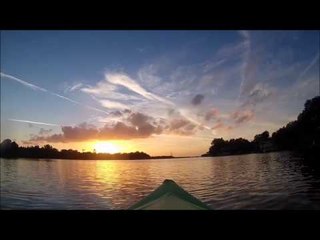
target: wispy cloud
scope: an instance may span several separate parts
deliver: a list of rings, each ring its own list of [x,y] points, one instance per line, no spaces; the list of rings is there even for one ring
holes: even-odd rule
[[[83,88],[83,83],[76,83],[71,86],[66,87],[66,90],[65,88],[64,93],[71,92],[72,92],[76,90],[81,88],[82,86]]]
[[[156,100],[169,105],[174,105],[172,102],[164,98],[150,92],[145,89],[138,84],[138,83],[128,76],[124,74],[118,73],[107,73],[105,76],[107,81],[115,85],[119,85],[124,87],[146,98],[150,100]]]
[[[97,96],[101,96],[112,93],[113,92],[117,90],[117,88],[116,86],[109,83],[104,80],[103,81],[99,81],[96,86],[87,86],[80,89],[80,91],[90,94],[93,94]]]
[[[23,80],[15,77],[11,75],[5,74],[1,72],[1,77],[7,78],[18,82],[27,87],[32,89],[36,91],[39,91],[46,92],[52,95],[60,98],[73,103],[81,106],[86,108],[101,112],[105,113],[109,113],[108,112],[96,108],[79,102],[77,101],[61,95],[50,91],[44,88],[42,88],[33,84]]]
[[[128,109],[128,105],[126,105],[122,103],[108,100],[104,99],[100,100],[99,101],[103,107],[105,107],[111,109]]]
[[[235,121],[238,124],[246,122],[251,120],[252,118],[253,120],[254,115],[253,111],[248,109],[244,109],[246,110],[238,110],[234,112],[234,113],[230,115],[231,119]]]
[[[79,84],[76,84],[70,88],[70,91],[73,91],[82,87],[84,85],[81,83],[77,83]]]
[[[18,119],[8,119],[9,121],[18,122],[32,124],[44,125],[49,126],[60,126],[60,125],[52,123],[39,122],[35,121],[26,120]]]
[[[99,102],[103,106],[107,108],[118,109],[128,109],[129,105],[126,105],[120,102],[112,101],[105,98],[110,94],[106,94],[112,90],[117,90],[113,85],[118,85],[126,88],[152,102],[152,108],[155,108],[154,102],[166,105],[167,106],[174,107],[178,113],[189,121],[198,126],[201,126],[207,129],[211,128],[196,120],[188,110],[179,108],[176,104],[169,100],[165,98],[150,92],[142,87],[139,83],[125,73],[106,73],[105,76],[107,83],[103,82],[98,82],[97,87],[83,88],[80,90],[89,94],[94,94],[98,97],[92,97]],[[126,98],[121,100],[127,100]],[[200,103],[202,100],[200,98]],[[102,93],[105,93],[103,96]]]

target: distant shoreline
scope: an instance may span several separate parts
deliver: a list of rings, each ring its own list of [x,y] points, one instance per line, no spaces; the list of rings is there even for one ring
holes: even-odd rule
[[[108,158],[102,159],[86,158],[88,159],[78,158],[62,158],[38,157],[22,157],[24,156],[18,157],[8,157],[0,156],[1,159],[9,160],[28,159],[32,159],[37,160],[35,159],[42,160],[88,160],[92,161],[107,160],[144,160],[163,159],[167,159],[182,158],[192,158],[190,157],[182,157],[164,156],[156,156],[148,158],[127,159],[114,159]]]
[[[144,159],[88,159],[68,158],[42,158],[26,157],[8,158],[0,156],[0,158],[8,160],[28,159],[35,160],[75,160],[94,161],[101,161],[99,160],[106,161],[113,161],[122,160],[120,161],[127,160],[129,161],[134,160],[143,160],[147,161],[149,160],[166,159],[164,160],[175,159],[194,158],[222,157],[231,156],[238,156],[254,154],[265,154],[281,152],[293,152],[291,151],[284,150],[282,151],[276,151],[261,153],[263,152],[252,153],[232,154],[227,155],[207,156],[183,156],[179,157],[169,156],[156,156]]]

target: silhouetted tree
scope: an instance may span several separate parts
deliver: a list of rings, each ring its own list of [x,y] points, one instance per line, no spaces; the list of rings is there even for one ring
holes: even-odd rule
[[[69,150],[63,149],[60,151],[48,144],[47,144],[40,148],[39,146],[23,147],[19,147],[17,143],[13,142],[9,139],[5,139],[0,145],[1,153],[1,157],[8,158],[49,158],[72,159],[97,159],[95,160],[104,159],[121,159],[125,160],[136,159],[151,159],[150,155],[143,152],[123,153],[109,154],[105,153],[85,152],[78,152],[77,150],[67,149]]]
[[[231,155],[236,154],[272,151],[279,150],[287,150],[296,151],[308,155],[312,155],[320,158],[320,95],[314,98],[306,101],[304,109],[298,116],[297,120],[290,122],[285,126],[273,133],[271,139],[268,131],[264,131],[264,132],[255,136],[253,142],[240,138],[227,141],[221,138],[217,138],[213,140],[207,154],[203,156]]]
[[[253,141],[258,143],[261,142],[267,141],[269,138],[269,133],[268,131],[264,131],[263,133],[255,135],[255,136]]]
[[[277,131],[272,134],[272,139],[277,146],[282,150],[293,150],[305,153],[319,154],[320,144],[320,95],[314,98],[306,101],[304,109],[298,116],[296,121],[290,122],[286,126],[281,128]]]
[[[244,154],[253,152],[254,146],[252,143],[247,140],[242,138],[227,140],[225,140],[221,138],[215,138],[212,142],[209,150],[208,155],[215,156],[223,155]]]

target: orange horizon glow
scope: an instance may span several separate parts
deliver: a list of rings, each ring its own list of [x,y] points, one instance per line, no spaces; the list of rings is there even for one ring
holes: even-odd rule
[[[121,148],[121,146],[111,142],[96,142],[94,145],[95,152],[100,153],[111,153],[109,154],[119,153]]]
[[[125,153],[134,152],[138,151],[147,153],[151,156],[173,155],[174,156],[195,156],[200,155],[206,152],[209,148],[210,144],[207,139],[200,139],[202,138],[195,139],[195,137],[189,136],[178,136],[163,135],[159,136],[155,136],[148,138],[135,139],[125,140],[108,140],[104,141],[100,140],[95,140],[79,142],[59,143],[55,143],[31,144],[25,144],[18,142],[19,145],[25,146],[29,146],[38,145],[41,147],[46,144],[50,144],[51,145],[59,150],[66,149],[72,149],[76,150],[80,152],[92,152],[96,151],[98,153]],[[103,147],[104,143],[110,143],[111,147],[106,146],[106,148]],[[189,142],[191,140],[193,140],[193,144],[191,146]],[[178,141],[180,144],[176,145]],[[98,148],[95,146],[98,145]]]

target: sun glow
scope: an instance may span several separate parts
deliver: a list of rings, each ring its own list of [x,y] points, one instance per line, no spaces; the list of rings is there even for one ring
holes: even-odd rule
[[[96,144],[95,142],[94,148],[97,153],[111,153],[111,154],[120,152],[120,150],[119,146],[116,145],[110,142],[97,142]]]

